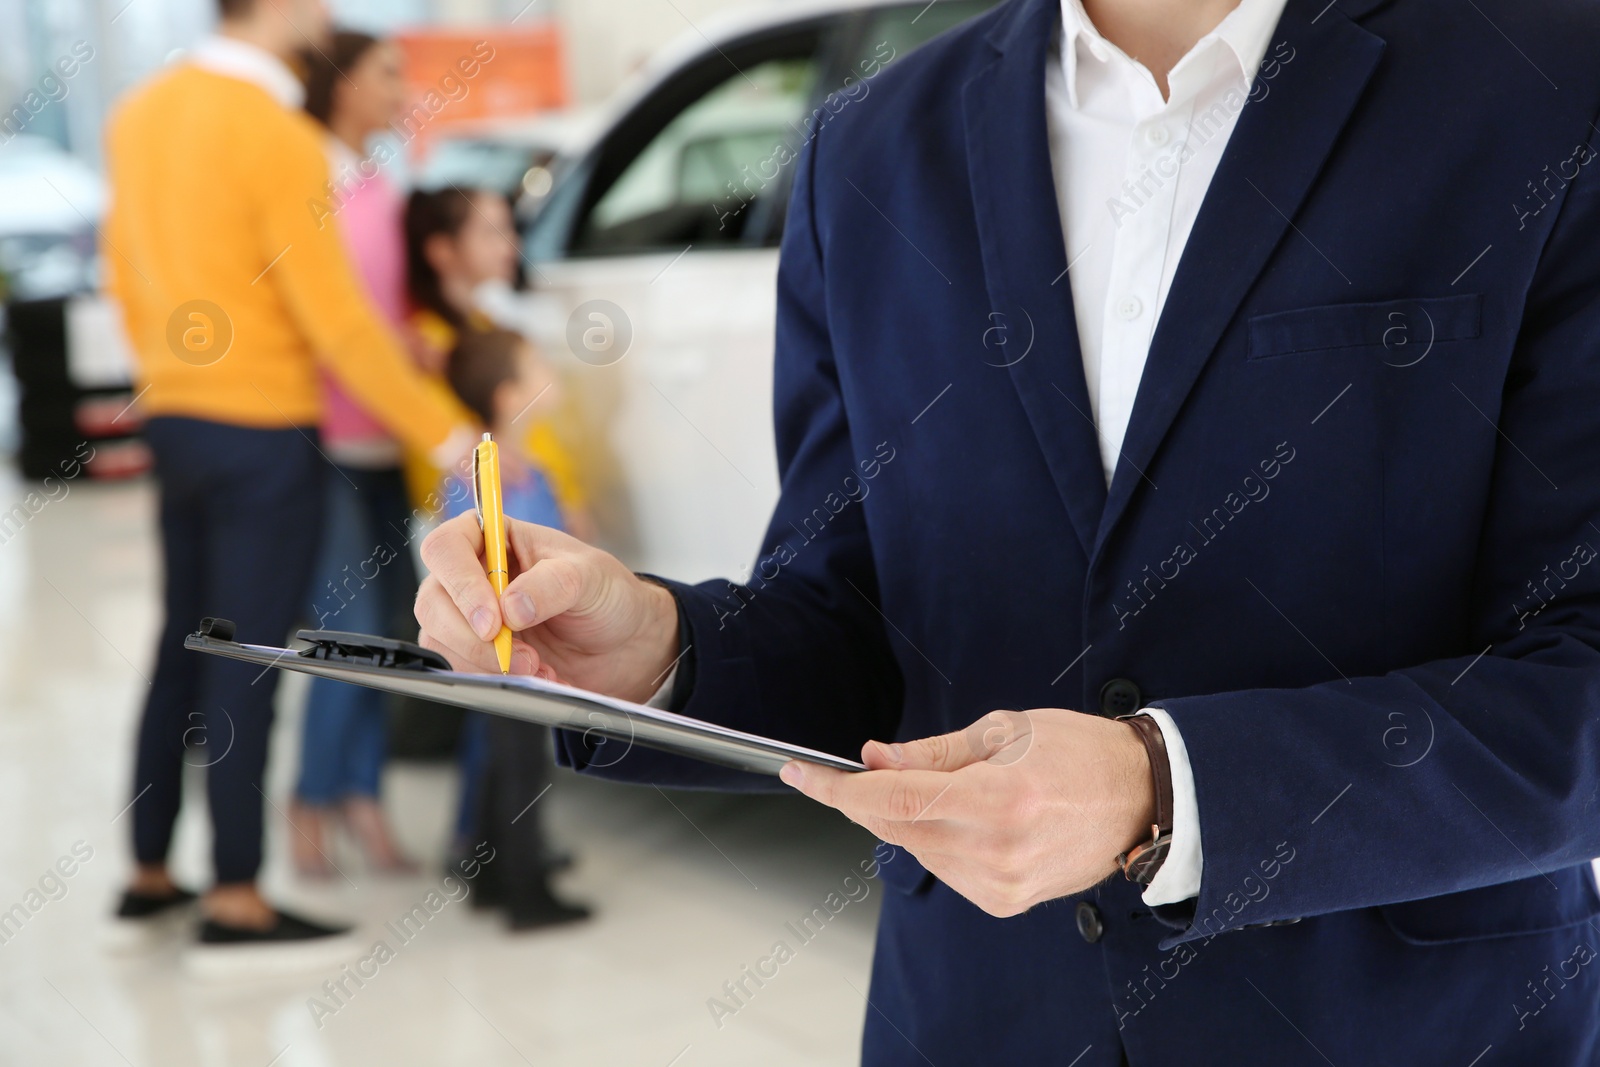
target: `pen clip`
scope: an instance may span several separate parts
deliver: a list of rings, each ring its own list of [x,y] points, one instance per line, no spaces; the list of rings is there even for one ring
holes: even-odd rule
[[[485,524],[483,508],[483,497],[480,484],[481,476],[481,458],[482,444],[473,448],[472,459],[472,484],[474,503],[474,508],[481,530]]]

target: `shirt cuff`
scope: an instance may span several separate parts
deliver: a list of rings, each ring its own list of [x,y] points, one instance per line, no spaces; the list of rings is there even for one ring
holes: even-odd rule
[[[672,698],[679,667],[675,663],[669,670],[657,691],[645,702],[644,706],[658,710],[671,710]]]
[[[1173,802],[1172,838],[1167,856],[1154,878],[1142,893],[1144,903],[1153,906],[1179,903],[1197,896],[1201,885],[1203,866],[1203,858],[1197,800],[1192,769],[1182,736],[1171,715],[1159,708],[1144,708],[1139,712],[1156,720],[1165,741],[1171,771]]]

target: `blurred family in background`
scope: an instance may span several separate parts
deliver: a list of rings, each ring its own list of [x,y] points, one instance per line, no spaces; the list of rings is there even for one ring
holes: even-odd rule
[[[547,418],[560,394],[557,375],[531,343],[484,308],[521,283],[519,241],[509,204],[501,194],[454,186],[403,193],[395,178],[368,164],[372,142],[405,107],[402,53],[389,42],[361,33],[331,31],[320,3],[223,0],[220,32],[128,95],[109,122],[106,151],[113,205],[104,230],[110,283],[136,354],[160,494],[165,620],[139,736],[131,807],[136,867],[117,911],[129,940],[145,939],[199,905],[202,923],[188,957],[195,971],[260,970],[335,957],[348,949],[348,930],[275,908],[260,892],[267,751],[278,674],[184,652],[183,640],[205,614],[232,619],[239,641],[282,646],[298,626],[410,638],[418,572],[414,552],[429,521],[473,506],[464,460],[484,428],[502,442],[507,514],[586,536],[591,527],[571,460]],[[554,894],[549,877],[572,859],[545,841],[538,802],[552,782],[546,729],[439,707],[425,713],[460,726],[455,740],[462,784],[450,860],[488,843],[497,855],[477,883],[476,903],[501,907],[515,930],[573,922],[589,911]],[[295,794],[286,812],[292,865],[305,878],[332,877],[342,844],[352,842],[370,872],[415,873],[385,817],[381,791],[391,728],[389,696],[320,678],[309,686]],[[167,864],[187,764],[205,764],[215,883],[201,896],[172,880]],[[194,166],[194,145],[206,145],[206,166]]]

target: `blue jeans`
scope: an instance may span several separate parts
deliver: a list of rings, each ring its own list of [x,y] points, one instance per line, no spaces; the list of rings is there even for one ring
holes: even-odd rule
[[[408,612],[418,584],[408,539],[410,510],[399,469],[367,470],[326,466],[326,525],[311,595],[312,623],[315,628],[384,635],[396,632],[396,612]],[[324,679],[312,680],[303,725],[300,774],[295,795],[306,804],[330,805],[350,796],[377,797],[386,756],[388,719],[384,694],[377,690]]]
[[[281,645],[301,610],[322,524],[321,462],[315,443],[315,429],[253,429],[189,418],[150,418],[145,431],[159,481],[165,617],[152,684],[139,728],[132,818],[135,856],[141,864],[164,863],[180,806],[184,763],[205,766],[217,883],[253,882],[261,861],[263,797],[261,790],[279,672],[185,650],[182,642],[205,615],[231,619],[240,642]]]

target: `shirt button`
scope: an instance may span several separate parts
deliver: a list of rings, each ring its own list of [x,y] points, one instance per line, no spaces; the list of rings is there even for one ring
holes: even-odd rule
[[[1088,943],[1092,944],[1099,941],[1103,933],[1103,925],[1099,911],[1093,904],[1086,900],[1079,902],[1076,908],[1076,925],[1081,937]]]
[[[1170,134],[1166,126],[1158,124],[1148,128],[1145,132],[1145,139],[1149,145],[1157,147],[1165,145],[1170,138]]]
[[[1116,310],[1120,318],[1131,321],[1139,316],[1143,309],[1142,302],[1136,297],[1129,296],[1122,299],[1118,304]]]

